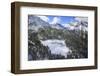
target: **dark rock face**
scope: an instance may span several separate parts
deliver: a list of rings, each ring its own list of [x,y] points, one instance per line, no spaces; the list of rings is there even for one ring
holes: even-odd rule
[[[61,24],[54,24],[56,25],[49,24],[49,23],[42,20],[38,17],[37,16],[29,15],[28,18],[28,58],[29,62],[31,60],[46,60],[61,59],[75,59],[84,58],[88,58],[88,31],[80,30],[69,30],[64,28],[64,26],[63,28]],[[69,49],[72,51],[67,54],[66,53],[66,57],[62,55],[58,54],[52,54],[50,48],[48,46],[44,46],[41,42],[40,40],[46,40],[50,39],[65,40],[66,46],[70,48]],[[85,22],[80,22],[82,23],[78,23],[80,24],[87,27],[87,23]]]

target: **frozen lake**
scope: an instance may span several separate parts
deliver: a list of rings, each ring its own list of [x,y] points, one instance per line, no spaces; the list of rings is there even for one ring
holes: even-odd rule
[[[67,57],[67,53],[70,51],[72,51],[66,46],[65,41],[66,40],[60,40],[55,39],[51,40],[47,40],[43,41],[41,39],[41,43],[45,46],[48,46],[51,51],[52,54],[56,54],[65,56],[66,57]]]

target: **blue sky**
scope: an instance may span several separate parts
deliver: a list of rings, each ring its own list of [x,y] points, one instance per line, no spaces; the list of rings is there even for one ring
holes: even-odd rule
[[[39,17],[43,20],[50,23],[50,24],[54,24],[58,23],[63,24],[67,24],[72,22],[76,22],[76,19],[75,18],[77,17],[73,16],[37,16]]]
[[[51,24],[54,24],[59,23],[65,27],[70,26],[69,24],[77,25],[77,23],[83,21],[88,22],[88,17],[83,17],[69,16],[51,16],[47,15],[49,16],[42,15],[37,16],[41,18],[39,19],[45,20],[43,21],[47,22]]]
[[[77,17],[74,16],[37,16],[39,17],[43,20],[50,23],[51,24],[58,23],[63,24],[67,24],[71,22],[76,22],[75,18]]]
[[[66,24],[71,22],[75,22],[76,21],[74,16],[47,16],[49,19],[49,24],[51,22],[52,24],[52,21],[56,18],[58,18],[58,23],[62,24]]]

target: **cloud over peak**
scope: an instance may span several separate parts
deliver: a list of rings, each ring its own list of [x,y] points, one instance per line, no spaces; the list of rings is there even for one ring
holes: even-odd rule
[[[77,17],[74,19],[80,22],[83,21],[87,22],[88,20],[88,18],[86,17]]]
[[[51,23],[52,24],[60,23],[60,21],[61,21],[59,17],[54,17]]]
[[[48,22],[49,20],[50,19],[46,16],[37,16],[44,21]]]

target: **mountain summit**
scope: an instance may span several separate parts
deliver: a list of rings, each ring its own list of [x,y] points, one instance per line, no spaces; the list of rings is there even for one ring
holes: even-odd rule
[[[82,30],[87,31],[88,26],[87,28],[88,24],[87,21],[81,21],[71,22],[67,24],[62,24],[58,23],[50,24],[50,23],[43,20],[39,17],[38,16],[30,15],[28,17],[28,23],[29,27],[28,25],[29,29],[35,30],[33,31],[38,31],[39,29],[40,28],[45,29],[46,28],[50,28],[48,27],[52,28],[59,29],[74,30]]]

